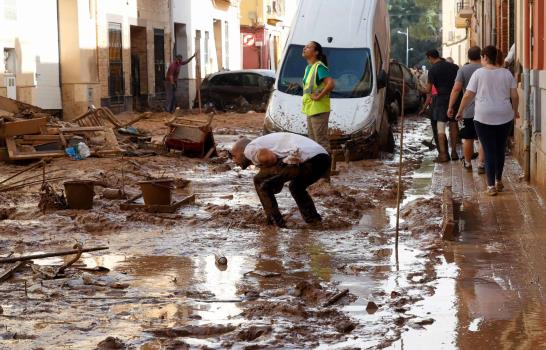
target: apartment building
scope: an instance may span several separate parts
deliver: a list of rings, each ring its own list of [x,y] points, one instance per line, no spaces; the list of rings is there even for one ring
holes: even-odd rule
[[[198,76],[202,78],[211,73],[223,70],[240,70],[242,66],[240,37],[239,0],[173,0],[173,46],[175,54],[180,54],[186,58],[192,56],[195,52],[199,52],[197,59],[182,68],[180,73],[177,92],[178,100],[182,108],[192,107],[196,94],[196,80]]]
[[[85,111],[89,105],[106,106],[117,112],[127,110],[146,108],[151,104],[160,102],[165,96],[164,80],[166,65],[171,56],[171,19],[170,0],[59,0],[60,58],[63,105],[65,119],[70,119]]]
[[[464,9],[465,2],[457,0],[443,0],[442,5],[442,56],[446,58],[449,57],[453,58],[454,62],[459,65],[462,65],[467,62],[467,52],[470,44],[469,35],[470,21],[472,13]]]
[[[242,0],[240,8],[241,24],[241,40],[243,55],[243,67],[246,69],[263,68],[276,70],[279,63],[286,38],[286,27],[290,25],[291,17],[287,16],[285,0]]]

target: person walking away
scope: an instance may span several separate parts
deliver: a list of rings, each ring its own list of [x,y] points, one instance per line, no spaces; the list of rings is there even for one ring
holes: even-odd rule
[[[437,90],[437,95],[433,97],[432,106],[432,113],[431,124],[433,132],[436,135],[438,151],[437,162],[447,162],[450,158],[448,147],[447,137],[445,132],[448,121],[448,111],[450,95],[454,84],[458,69],[457,65],[448,62],[440,58],[438,51],[434,49],[427,51],[426,56],[427,60],[431,66],[428,75],[427,93],[431,93],[433,85]],[[451,122],[449,125],[451,152],[451,160],[459,160],[456,148],[458,140],[458,126],[456,122]]]
[[[457,114],[458,119],[462,118],[465,108],[475,99],[475,113],[474,120],[476,131],[484,151],[487,182],[487,194],[493,196],[504,189],[502,178],[505,160],[505,150],[507,140],[514,118],[519,118],[518,108],[519,104],[519,97],[517,91],[517,83],[509,70],[496,66],[499,51],[495,46],[488,46],[482,50],[482,63],[484,67],[475,71],[470,80]]]
[[[308,136],[323,147],[331,155],[328,127],[330,111],[330,94],[335,87],[335,83],[329,72],[327,58],[321,45],[315,41],[311,41],[304,47],[302,55],[307,61],[308,64],[304,72],[303,83],[302,112],[307,116]]]
[[[235,163],[244,169],[253,164],[259,167],[260,171],[254,178],[254,185],[263,207],[269,224],[273,224],[279,227],[285,227],[285,222],[279,210],[275,195],[281,192],[285,183],[289,182],[289,190],[296,203],[305,222],[309,224],[318,224],[322,219],[316,209],[315,205],[307,190],[310,185],[316,182],[325,175],[330,167],[331,159],[324,147],[307,137],[291,133],[279,132],[259,137],[251,141],[246,138],[239,139],[232,148],[232,155]]]
[[[475,46],[468,49],[468,55],[469,63],[460,68],[457,74],[451,94],[449,104],[448,115],[451,119],[455,116],[456,112],[455,108],[461,92],[466,89],[471,77],[476,70],[482,67],[481,62],[481,47]],[[463,127],[460,131],[461,138],[463,139],[463,152],[464,156],[463,167],[468,171],[472,172],[472,165],[471,161],[474,154],[474,142],[477,138],[474,123],[474,100],[472,100],[463,112]],[[485,173],[483,161],[483,151],[480,143],[478,154],[478,173]]]
[[[174,112],[176,105],[176,99],[175,94],[177,86],[178,77],[182,66],[186,65],[196,56],[197,52],[188,59],[184,61],[182,55],[177,55],[175,59],[169,66],[166,75],[165,85],[166,95],[166,101],[165,110],[170,113]]]

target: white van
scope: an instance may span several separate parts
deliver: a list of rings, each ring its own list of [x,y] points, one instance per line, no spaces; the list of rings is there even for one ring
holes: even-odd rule
[[[275,88],[269,103],[264,123],[264,133],[286,131],[306,135],[307,131],[306,117],[302,112],[302,80],[307,63],[302,56],[303,47],[310,41],[315,41],[321,44],[328,59],[329,71],[336,83],[336,88],[331,92],[330,137],[333,150],[344,148],[349,151],[349,158],[353,160],[377,156],[380,147],[393,142],[392,135],[385,106],[385,99],[388,76],[390,49],[390,33],[387,0],[301,0],[288,39],[281,64],[277,73]]]

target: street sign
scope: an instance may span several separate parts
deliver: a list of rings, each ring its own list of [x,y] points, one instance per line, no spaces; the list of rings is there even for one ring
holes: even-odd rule
[[[254,34],[244,34],[243,37],[242,42],[243,40],[243,46],[247,47],[254,46],[255,44],[255,38]]]

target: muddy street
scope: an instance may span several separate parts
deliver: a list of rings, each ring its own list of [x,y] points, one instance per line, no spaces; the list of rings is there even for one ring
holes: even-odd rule
[[[494,348],[508,344],[506,336],[491,337],[489,333],[500,328],[519,333],[532,344],[539,344],[543,331],[536,328],[544,319],[541,312],[518,312],[521,304],[539,310],[543,304],[539,275],[532,275],[537,267],[523,264],[515,252],[503,253],[521,246],[537,264],[544,258],[530,246],[525,236],[496,242],[490,231],[479,231],[485,218],[502,230],[516,229],[517,221],[505,222],[498,205],[506,210],[512,203],[484,201],[477,189],[484,184],[478,175],[461,174],[457,163],[436,165],[432,160],[435,155],[420,143],[428,138],[427,119],[410,117],[406,122],[400,242],[398,260],[394,248],[398,157],[384,153],[381,159],[337,164],[339,173],[330,184],[321,181],[309,189],[324,220],[318,228],[304,223],[287,189],[277,196],[288,226],[285,230],[268,226],[251,180],[257,170],[241,171],[228,156],[228,150],[240,134],[258,136],[263,114],[220,114],[213,127],[218,145],[218,156],[207,160],[187,158],[175,153],[118,158],[56,159],[47,164],[45,170],[70,179],[101,181],[111,188],[123,186],[129,197],[139,192],[139,181],[161,177],[174,178],[176,199],[195,194],[195,200],[172,213],[153,213],[123,209],[124,199],[108,199],[104,189],[97,187],[92,210],[42,210],[38,208],[40,184],[2,193],[0,256],[21,255],[72,249],[77,242],[85,247],[108,246],[108,250],[85,253],[70,266],[73,256],[43,258],[24,263],[0,285],[1,349],[134,349],[235,348],[400,349],[405,348],[472,349],[486,339]],[[453,243],[441,239],[442,211],[441,191],[445,185],[451,185],[460,210],[460,234]],[[165,115],[159,113],[135,125],[152,131],[155,140],[164,132]],[[515,200],[521,207],[535,196],[516,180],[518,169],[515,164],[510,168],[515,187],[522,191]],[[21,165],[5,165],[0,176],[6,178],[20,169]],[[530,229],[541,226],[537,219],[522,218]],[[62,190],[62,182],[51,182],[54,190]],[[519,289],[513,292],[516,275]],[[422,348],[423,336],[430,345]],[[43,172],[39,167],[28,174]],[[59,267],[68,266],[59,274]]]
[[[324,219],[322,226],[310,228],[305,224],[286,189],[278,196],[281,210],[287,219],[287,230],[266,226],[261,206],[251,184],[254,171],[240,171],[227,156],[227,150],[240,134],[258,135],[262,114],[236,115],[225,114],[216,119],[214,127],[220,155],[206,162],[173,154],[125,158],[105,158],[77,161],[57,159],[46,165],[46,170],[73,179],[99,180],[114,188],[124,185],[126,193],[138,192],[137,182],[151,177],[173,177],[181,188],[175,191],[176,198],[195,193],[195,203],[168,214],[120,210],[121,200],[106,199],[98,187],[92,210],[40,210],[37,205],[39,185],[3,193],[1,255],[48,252],[71,248],[77,241],[86,246],[109,246],[107,251],[83,253],[82,258],[55,278],[48,278],[46,272],[70,260],[71,256],[38,259],[19,268],[13,277],[1,284],[2,304],[2,343],[9,348],[92,348],[118,342],[129,348],[147,349],[197,347],[221,348],[230,347],[384,347],[397,340],[408,327],[421,328],[433,322],[429,317],[411,312],[415,303],[434,293],[434,288],[423,282],[434,280],[438,232],[441,219],[440,203],[429,194],[432,169],[429,157],[420,143],[425,126],[422,120],[413,119],[408,122],[412,133],[406,155],[404,180],[405,194],[403,217],[404,240],[400,248],[401,265],[397,266],[393,249],[397,162],[392,158],[338,164],[339,174],[329,183],[317,183],[310,190]],[[158,114],[135,125],[160,134],[164,116]],[[3,178],[15,172],[20,166],[3,166]],[[227,265],[219,265],[214,257],[220,255],[227,257]]]

